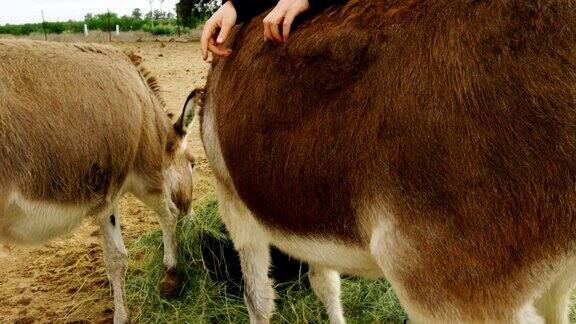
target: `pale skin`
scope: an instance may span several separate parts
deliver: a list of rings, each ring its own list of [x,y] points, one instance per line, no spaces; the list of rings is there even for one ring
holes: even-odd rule
[[[231,30],[236,23],[237,17],[237,13],[232,2],[227,1],[216,11],[206,23],[201,38],[201,43],[203,59],[207,60],[209,51],[214,55],[226,57],[232,53],[231,49],[227,48],[224,44]],[[288,39],[293,21],[297,16],[310,8],[309,0],[280,0],[273,10],[263,19],[264,39],[277,43],[282,43]]]

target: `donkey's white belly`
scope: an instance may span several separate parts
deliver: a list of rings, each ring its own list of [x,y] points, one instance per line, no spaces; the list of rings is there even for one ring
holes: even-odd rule
[[[68,233],[79,226],[90,210],[90,206],[74,205],[64,205],[51,203],[40,201],[31,201],[14,192],[9,197],[5,206],[0,212],[0,242],[5,243],[28,244],[39,244],[57,236]]]
[[[277,233],[275,234],[270,234],[271,243],[278,248],[287,254],[309,263],[313,263],[333,269],[343,274],[374,278],[383,276],[381,269],[377,265],[376,261],[372,256],[368,248],[365,249],[319,238],[306,238],[293,235],[282,235]]]

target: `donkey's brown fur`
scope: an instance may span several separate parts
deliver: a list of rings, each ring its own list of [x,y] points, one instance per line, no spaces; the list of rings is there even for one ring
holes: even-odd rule
[[[394,287],[412,318],[418,321],[522,321],[529,317],[534,299],[540,316],[550,320],[567,320],[566,309],[555,311],[537,300],[558,284],[555,280],[570,272],[576,249],[576,3],[567,0],[431,1],[418,0],[402,1],[353,0],[304,20],[286,43],[279,46],[262,42],[259,18],[239,29],[231,45],[235,52],[226,59],[216,60],[208,81],[207,103],[203,126],[204,136],[213,131],[218,141],[208,140],[207,151],[220,152],[223,164],[214,166],[224,192],[240,199],[260,225],[253,227],[269,234],[271,244],[282,245],[282,238],[320,240],[368,251]],[[233,227],[239,210],[224,212],[229,229]],[[562,291],[554,304],[566,303],[567,294]],[[210,157],[216,165],[220,156],[214,153]]]
[[[164,287],[172,294],[177,287],[168,287],[166,283],[176,283],[175,226],[178,214],[189,212],[192,194],[191,165],[184,146],[185,123],[172,124],[164,109],[157,82],[149,72],[141,66],[139,57],[107,46],[87,44],[64,44],[29,41],[0,40],[0,242],[17,243],[40,243],[71,230],[87,216],[95,216],[101,227],[108,273],[114,287],[116,311],[115,322],[125,322],[128,318],[124,294],[124,272],[126,268],[126,252],[122,241],[117,210],[118,201],[125,192],[131,192],[157,212],[164,233],[165,265],[168,269]]]

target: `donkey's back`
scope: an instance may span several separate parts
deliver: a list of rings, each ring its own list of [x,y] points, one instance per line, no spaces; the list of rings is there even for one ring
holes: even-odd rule
[[[0,114],[0,226],[0,237],[8,241],[25,242],[29,240],[35,242],[70,230],[87,214],[98,212],[119,195],[138,157],[144,122],[150,119],[158,105],[138,70],[127,55],[114,48],[96,45],[62,44],[42,42],[1,40],[0,45]],[[17,209],[3,210],[7,204],[19,205]],[[21,228],[14,228],[16,223],[29,224]],[[34,219],[23,220],[20,215],[28,215]],[[46,224],[52,224],[54,231],[48,230]],[[35,211],[43,211],[39,217]]]

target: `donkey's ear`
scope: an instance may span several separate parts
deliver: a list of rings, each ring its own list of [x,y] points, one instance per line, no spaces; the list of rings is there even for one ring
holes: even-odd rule
[[[184,105],[180,116],[174,125],[174,129],[178,135],[183,136],[186,134],[188,125],[192,122],[195,114],[195,110],[197,106],[200,107],[203,105],[205,94],[205,89],[201,88],[196,88],[189,94]]]

